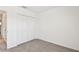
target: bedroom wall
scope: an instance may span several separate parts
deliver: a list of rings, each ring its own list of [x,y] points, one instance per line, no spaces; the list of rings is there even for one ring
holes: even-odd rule
[[[17,25],[17,31],[16,29],[17,33],[16,34],[17,38],[17,42],[16,40],[17,44],[20,44],[34,39],[35,37],[35,27],[36,23],[35,22],[37,19],[36,14],[26,9],[25,9],[18,7],[17,8],[16,17],[17,21],[16,19]]]
[[[79,50],[79,7],[57,7],[53,9],[52,9],[40,14],[40,19],[39,24],[40,28],[39,26],[40,31],[38,30],[39,33],[38,38],[44,40],[57,44],[63,46],[77,50]]]
[[[0,6],[0,10],[6,11],[7,12],[7,48],[9,49],[10,48],[14,47],[22,43],[29,41],[29,40],[32,40],[34,38],[34,25],[35,25],[35,21],[37,18],[36,18],[36,14],[26,9],[26,10],[19,7],[15,7],[15,6],[9,6],[9,7],[8,6],[4,6],[2,7]],[[22,15],[19,15],[18,13],[22,14]],[[32,16],[32,17],[29,17],[29,16]],[[23,17],[22,15],[24,15]],[[34,17],[34,18],[31,18]],[[26,16],[26,15],[28,15]],[[27,16],[28,16],[28,17]]]
[[[74,49],[79,50],[79,7],[57,7],[53,9],[52,9],[40,14],[41,15],[38,15],[28,10],[26,10],[26,11],[20,8],[16,7],[9,7],[5,6],[7,7],[0,7],[0,10],[3,10],[7,12],[7,32],[8,30],[7,35],[7,48],[11,48],[25,42],[29,41],[29,40],[37,38],[37,39],[41,39],[57,44],[67,47]],[[34,17],[34,18],[22,16],[18,15],[19,12],[24,15],[26,15]]]
[[[5,11],[7,14],[7,30],[6,28],[7,32],[6,30],[7,36],[7,48],[14,46],[16,44],[15,39],[16,41],[16,28],[15,30],[16,26],[15,19],[16,21],[15,16],[15,11],[16,11],[15,7],[2,6],[0,6],[0,10]]]

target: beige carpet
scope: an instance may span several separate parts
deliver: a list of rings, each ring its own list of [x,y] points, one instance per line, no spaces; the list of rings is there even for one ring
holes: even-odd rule
[[[3,51],[6,52],[4,51],[9,52],[77,52],[77,51],[67,48],[61,46],[51,43],[37,39],[27,42],[15,47],[8,50],[4,49],[1,51]]]

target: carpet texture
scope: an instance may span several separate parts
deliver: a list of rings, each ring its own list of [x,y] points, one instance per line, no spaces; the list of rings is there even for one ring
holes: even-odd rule
[[[7,50],[5,49],[2,50],[2,52],[78,52],[75,50],[71,49],[60,46],[55,44],[44,41],[43,40],[35,39],[36,40],[32,40],[28,42],[24,43],[13,48]]]

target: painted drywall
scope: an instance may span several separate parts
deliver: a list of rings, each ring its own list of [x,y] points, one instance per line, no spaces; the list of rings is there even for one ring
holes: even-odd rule
[[[70,48],[77,50],[79,50],[79,7],[56,7],[56,8],[49,10],[46,12],[40,14],[39,29],[38,31],[39,33],[37,37],[40,39],[42,39],[50,42],[64,46]]]
[[[21,8],[13,7],[0,7],[0,10],[3,10],[7,12],[7,48],[10,48],[18,45],[19,44],[24,43],[22,42],[26,42],[32,39],[37,38],[41,39],[57,44],[67,47],[74,49],[79,50],[79,22],[78,24],[79,20],[79,7],[59,7],[49,10],[46,12],[37,15],[34,13],[28,10],[25,10]],[[34,18],[22,16],[20,15],[18,15],[18,13],[22,13],[21,14],[30,16],[34,17]]]
[[[34,32],[34,39],[39,39],[40,27],[40,17],[39,13],[36,14],[37,20],[35,20]]]
[[[15,36],[16,34],[15,35],[16,32],[17,31],[12,28],[16,28],[15,25],[15,21],[14,23],[15,19],[15,10],[16,12],[15,7],[2,6],[2,8],[0,5],[0,10],[5,11],[7,14],[7,30],[6,28],[7,32],[7,47],[13,46],[14,44],[13,45],[15,38],[16,40]],[[13,24],[14,24],[14,25],[13,26]]]
[[[0,5],[0,10],[6,11],[7,13],[7,48],[11,48],[16,46],[20,44],[28,41],[32,39],[33,39],[34,35],[34,29],[33,31],[35,23],[34,21],[36,20],[36,14],[35,14],[32,12],[26,9],[26,10],[19,7],[11,6],[10,7],[6,6],[1,7]],[[34,17],[34,18],[22,16],[17,14],[20,13],[20,14]]]
[[[16,29],[17,33],[16,32],[17,40],[17,44],[20,44],[31,40],[34,39],[34,35],[35,31],[34,33],[35,25],[35,21],[37,20],[36,16],[33,12],[29,11],[26,9],[25,10],[21,8],[18,8],[17,11],[16,15],[17,21],[16,19],[17,25],[17,31]]]
[[[14,18],[16,19],[12,21],[15,23],[13,24],[15,28],[11,28],[15,30],[14,34],[15,32],[14,39],[15,40],[10,40],[11,42],[9,44],[8,48],[11,48],[16,46],[20,44],[31,40],[34,39],[34,29],[35,21],[37,18],[36,19],[36,14],[35,14],[32,12],[26,9],[20,8],[21,7],[16,7],[15,11],[16,10],[15,12],[14,12],[16,16]],[[29,18],[29,16],[30,16],[30,17]]]

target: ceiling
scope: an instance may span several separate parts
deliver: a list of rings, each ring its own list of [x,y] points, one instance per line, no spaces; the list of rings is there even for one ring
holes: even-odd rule
[[[52,8],[55,8],[57,6],[24,6],[24,8],[28,8],[30,10],[34,12],[39,13],[46,11]]]

